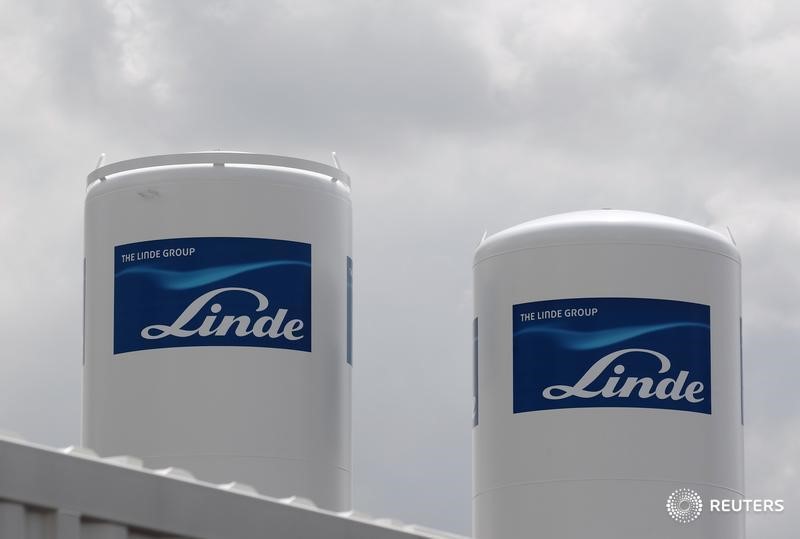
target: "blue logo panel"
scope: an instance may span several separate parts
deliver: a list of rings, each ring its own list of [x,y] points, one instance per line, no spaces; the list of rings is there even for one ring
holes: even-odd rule
[[[710,306],[671,300],[635,298],[579,298],[526,303],[513,305],[513,413],[556,409],[594,407],[629,407],[677,410],[711,414]]]
[[[352,366],[353,328],[353,263],[352,258],[347,257],[346,268],[347,277],[346,278],[347,293],[346,332],[346,362]]]
[[[479,341],[478,340],[478,318],[476,317],[473,321],[473,427],[477,427],[479,422],[479,395],[478,360]]]
[[[115,247],[114,312],[114,354],[140,350],[190,346],[239,346],[280,348],[311,352],[311,244],[270,239],[226,237],[200,237],[145,241]]]

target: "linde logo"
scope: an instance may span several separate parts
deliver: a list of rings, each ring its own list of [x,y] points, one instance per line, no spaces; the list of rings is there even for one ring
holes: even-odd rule
[[[693,403],[703,402],[704,383],[697,381],[687,383],[689,372],[684,370],[680,371],[676,378],[664,377],[657,380],[651,377],[628,377],[623,380],[620,376],[626,372],[623,364],[616,364],[612,370],[616,376],[610,376],[607,371],[610,365],[623,356],[638,352],[651,355],[658,359],[660,363],[658,374],[664,374],[670,370],[671,362],[667,356],[653,350],[630,348],[610,353],[600,359],[573,385],[553,385],[544,389],[543,394],[545,399],[557,400],[573,397],[587,399],[596,397],[611,398],[617,397],[626,398],[636,395],[641,399],[654,398],[662,400],[671,399],[675,401],[683,399]],[[601,389],[593,390],[586,389],[602,380],[606,380]]]
[[[141,336],[146,339],[159,339],[169,336],[184,338],[196,335],[200,337],[226,336],[232,327],[234,335],[242,337],[249,335],[257,337],[268,337],[274,339],[282,337],[294,341],[302,339],[303,320],[297,319],[286,320],[288,310],[280,308],[275,316],[262,316],[252,320],[248,315],[226,315],[219,319],[216,315],[222,311],[222,304],[214,302],[208,310],[213,314],[205,316],[199,326],[193,329],[186,328],[205,308],[207,304],[221,294],[228,292],[243,292],[253,296],[259,301],[255,312],[264,312],[270,304],[266,296],[255,290],[245,288],[229,287],[212,290],[195,299],[170,325],[155,324],[145,327],[141,332]]]
[[[621,407],[667,409],[711,414],[710,359],[710,309],[707,305],[669,300],[642,298],[580,298],[526,303],[513,305],[513,397],[514,413],[567,408],[600,407]]]
[[[311,352],[311,248],[309,244],[261,238],[205,237],[157,240],[124,245],[115,247],[114,312],[114,354],[150,349],[193,346],[238,346],[280,348]]]

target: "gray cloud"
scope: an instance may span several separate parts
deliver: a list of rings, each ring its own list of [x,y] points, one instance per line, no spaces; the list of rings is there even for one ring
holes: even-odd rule
[[[160,2],[2,3],[6,19],[0,32],[0,138],[4,145],[0,199],[0,336],[6,344],[0,370],[0,426],[52,445],[78,440],[81,337],[82,180],[102,150],[113,160],[148,154],[222,147],[325,159],[327,150],[337,149],[354,183],[357,328],[354,410],[355,503],[360,510],[463,532],[469,530],[471,382],[470,378],[471,256],[481,234],[554,212],[608,206],[656,211],[699,222],[731,226],[743,254],[749,492],[798,500],[796,428],[800,402],[791,382],[798,377],[798,221],[800,197],[797,187],[799,124],[800,11],[793,2],[580,1],[350,2]],[[783,537],[799,520],[788,511],[779,520],[762,517],[749,525],[760,539]]]

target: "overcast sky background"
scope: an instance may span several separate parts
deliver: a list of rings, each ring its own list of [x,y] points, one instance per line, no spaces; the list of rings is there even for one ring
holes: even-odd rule
[[[0,428],[19,432],[31,440],[63,447],[79,439],[81,366],[82,230],[85,177],[103,151],[111,161],[151,154],[219,148],[283,154],[328,162],[333,149],[353,179],[356,324],[353,414],[355,508],[370,513],[468,534],[471,508],[471,377],[472,253],[482,235],[543,215],[580,209],[610,207],[654,211],[708,225],[731,227],[743,256],[747,497],[785,498],[785,513],[747,517],[750,538],[792,538],[800,524],[800,109],[800,3],[793,0],[518,1],[514,0],[202,2],[85,1],[73,2],[0,0],[0,340]]]

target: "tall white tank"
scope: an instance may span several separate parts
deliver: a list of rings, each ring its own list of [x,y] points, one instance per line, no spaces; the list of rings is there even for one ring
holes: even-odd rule
[[[88,177],[85,217],[85,309],[83,415],[83,444],[103,455],[128,454],[143,458],[148,467],[185,467],[199,479],[215,482],[239,481],[253,485],[262,493],[280,497],[294,495],[310,498],[323,509],[349,510],[351,495],[351,319],[352,233],[349,177],[341,170],[318,163],[286,157],[230,152],[209,152],[148,157],[111,164],[93,171]]]
[[[664,216],[628,211],[601,210],[564,214],[531,221],[488,237],[477,249],[474,262],[476,402],[473,435],[474,534],[477,539],[528,539],[536,537],[566,539],[735,539],[744,537],[744,515],[710,511],[710,499],[741,499],[743,491],[743,428],[740,333],[740,256],[729,239],[697,225]]]

